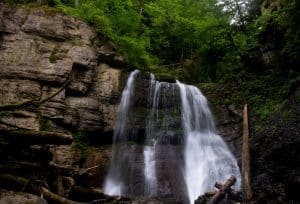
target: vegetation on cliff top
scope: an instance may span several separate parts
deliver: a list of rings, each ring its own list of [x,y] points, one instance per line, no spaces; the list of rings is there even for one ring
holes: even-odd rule
[[[185,0],[84,0],[77,1],[71,0],[50,0],[44,1],[24,0],[23,3],[36,2],[45,2],[68,14],[78,17],[95,27],[101,37],[106,40],[112,40],[129,63],[140,69],[153,72],[161,79],[176,78],[189,83],[196,84],[206,82],[219,82],[233,83],[239,87],[228,100],[232,103],[240,103],[247,102],[254,106],[258,115],[264,117],[280,103],[299,83],[299,73],[297,69],[300,54],[299,49],[300,45],[299,32],[299,2],[295,0],[205,0],[201,1]],[[12,3],[21,1],[5,0]]]
[[[278,67],[287,69],[279,63],[288,64],[292,69],[298,63],[299,49],[299,26],[296,20],[299,15],[297,11],[298,3],[294,0],[279,0],[274,2],[255,0],[225,0],[221,1],[215,0],[196,1],[190,0],[141,0],[137,1],[127,0],[98,0],[93,1],[87,0],[81,0],[77,6],[73,0],[54,0],[56,7],[65,12],[78,17],[92,25],[103,35],[117,44],[119,49],[129,62],[140,69],[148,70],[158,73],[167,73],[190,83],[205,82],[217,82],[226,80],[242,70],[250,71],[261,71],[267,69],[262,63],[261,52],[262,45],[274,40],[274,46],[279,48],[280,56]]]

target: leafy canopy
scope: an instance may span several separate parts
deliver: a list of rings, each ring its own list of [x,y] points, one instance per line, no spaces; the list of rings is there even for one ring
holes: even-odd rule
[[[203,1],[189,0],[84,0],[80,0],[76,7],[74,1],[55,0],[56,6],[63,11],[78,17],[93,25],[100,32],[105,34],[107,38],[115,42],[122,53],[130,63],[139,68],[156,72],[168,72],[172,64],[179,64],[174,67],[181,70],[178,75],[184,74],[184,78],[192,78],[188,80],[199,80],[201,73],[208,76],[208,69],[210,61],[216,61],[212,59],[208,61],[202,58],[213,58],[213,55],[221,54],[218,59],[226,57],[224,53],[219,53],[222,49],[231,46],[230,41],[225,37],[230,30],[230,15],[223,11],[223,6],[217,4],[217,0],[207,0]],[[199,76],[194,76],[189,73],[189,69],[195,69]]]

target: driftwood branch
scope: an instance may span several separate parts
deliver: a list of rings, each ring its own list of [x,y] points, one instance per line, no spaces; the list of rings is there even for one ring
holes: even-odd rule
[[[220,186],[219,191],[214,194],[210,199],[208,202],[208,204],[215,204],[219,202],[225,195],[230,189],[231,186],[236,182],[236,178],[233,176],[231,177],[226,181],[224,185]]]
[[[3,134],[0,134],[1,137],[8,141],[21,143],[28,144],[57,144],[62,145],[71,144],[73,140],[72,135],[67,134],[63,133],[53,132],[44,131],[24,130],[11,130],[13,131],[7,130],[9,131],[4,131]]]
[[[108,200],[112,198],[104,194],[101,190],[90,188],[79,186],[74,186],[72,189],[71,195],[81,200],[96,200],[101,199]]]
[[[91,169],[87,168],[89,169],[75,168],[71,168],[67,166],[56,164],[55,162],[51,161],[49,164],[50,167],[54,169],[56,170],[54,171],[56,171],[58,175],[69,176],[79,175],[80,176],[86,174],[90,174],[87,172]]]
[[[46,199],[51,201],[55,203],[62,204],[79,204],[79,203],[65,198],[54,193],[53,193],[46,188],[45,187],[41,187],[41,193]]]
[[[242,137],[243,141],[242,146],[242,185],[246,200],[250,200],[252,196],[252,192],[250,180],[250,162],[249,143],[249,132],[248,117],[248,113],[247,104],[244,105],[243,114],[243,133]]]

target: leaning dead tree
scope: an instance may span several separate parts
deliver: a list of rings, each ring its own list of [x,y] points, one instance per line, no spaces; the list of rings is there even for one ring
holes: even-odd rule
[[[242,141],[243,139],[242,148],[242,188],[245,196],[245,200],[250,200],[252,196],[252,192],[250,180],[250,162],[249,143],[249,132],[248,117],[248,113],[247,104],[244,105],[243,114],[243,128]]]
[[[230,188],[235,184],[236,180],[236,177],[232,176],[224,183],[224,184],[216,182],[215,185],[215,187],[219,190],[217,191],[211,192],[207,192],[203,195],[198,197],[198,198],[195,202],[195,204],[216,204],[224,199],[225,197],[229,199],[230,200],[234,200],[238,201],[239,199],[238,192],[235,191]]]
[[[208,203],[209,204],[215,204],[219,202],[226,194],[228,192],[231,190],[231,186],[236,182],[236,178],[233,176],[231,177],[226,181],[224,185],[220,184],[221,183],[217,183],[216,182],[215,187],[219,189],[220,190],[216,192],[211,198]]]

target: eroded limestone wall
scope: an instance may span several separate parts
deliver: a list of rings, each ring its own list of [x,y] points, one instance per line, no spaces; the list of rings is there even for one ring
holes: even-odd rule
[[[29,9],[21,8],[11,8],[1,3],[0,11],[0,105],[14,104],[32,100],[39,100],[48,96],[59,90],[67,80],[71,81],[59,94],[36,109],[24,109],[13,112],[7,116],[2,116],[0,120],[0,130],[6,130],[12,128],[21,128],[33,130],[41,130],[67,132],[71,130],[78,129],[92,133],[99,133],[112,130],[117,104],[120,94],[119,79],[121,74],[122,58],[116,55],[114,47],[103,43],[93,44],[93,40],[97,37],[96,32],[84,23],[73,18],[51,11],[51,12],[34,8]],[[116,69],[108,64],[120,66]]]

